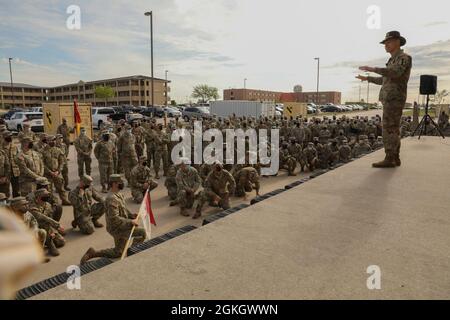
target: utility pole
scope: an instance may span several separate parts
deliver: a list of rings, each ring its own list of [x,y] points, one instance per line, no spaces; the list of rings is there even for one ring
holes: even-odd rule
[[[313,59],[316,60],[317,60],[317,87],[316,100],[316,104],[319,105],[320,105],[319,95],[319,91],[320,75],[320,57],[317,57]]]
[[[15,108],[14,107],[15,102],[14,91],[13,84],[12,67],[11,62],[13,59],[14,58],[9,58],[9,63],[10,75],[11,91],[12,104],[12,108],[11,109]]]
[[[153,46],[153,15],[152,11],[145,13],[145,16],[149,16],[150,18],[150,36],[151,56],[151,99],[152,107],[154,107],[154,65]]]

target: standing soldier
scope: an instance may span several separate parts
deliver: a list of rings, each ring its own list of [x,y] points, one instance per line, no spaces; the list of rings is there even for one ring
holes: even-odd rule
[[[143,200],[145,192],[148,190],[149,192],[155,189],[158,185],[158,183],[151,179],[151,171],[147,164],[147,157],[142,155],[139,159],[139,163],[132,169],[131,174],[131,181],[130,185],[132,198],[136,203],[140,204]]]
[[[120,162],[123,170],[125,174],[126,179],[130,184],[130,176],[131,170],[135,167],[138,162],[137,154],[135,147],[135,138],[131,131],[131,127],[127,124],[125,126],[125,132],[119,137],[118,141],[117,150]]]
[[[57,147],[55,142],[56,138],[55,136],[49,136],[48,139],[48,147],[44,151],[43,155],[44,169],[44,175],[54,186],[62,202],[62,205],[70,205],[70,201],[69,203],[66,192],[64,189],[64,180],[62,176],[62,172],[66,156],[61,149]],[[52,193],[53,188],[51,187],[49,191]]]
[[[11,185],[12,193],[13,197],[18,197],[20,194],[19,180],[20,172],[19,168],[16,162],[16,157],[18,153],[18,149],[16,145],[12,141],[12,132],[4,132],[4,140],[3,149],[8,158],[10,166],[9,174],[10,172],[9,180]]]
[[[35,143],[33,143],[33,150],[37,152],[41,155],[42,155],[43,151],[47,146],[48,137],[47,134],[43,133],[40,134],[39,141],[38,141]],[[32,139],[28,137],[28,140],[29,138],[32,143],[34,141]],[[24,140],[24,138],[21,139]]]
[[[91,173],[91,161],[92,161],[91,157],[93,146],[92,139],[86,135],[86,129],[82,127],[80,130],[80,136],[74,141],[74,145],[77,152],[78,174],[80,178],[85,174],[90,175]]]
[[[189,159],[182,157],[180,166],[176,175],[176,180],[178,192],[178,197],[176,202],[180,207],[180,214],[184,216],[190,216],[185,210],[192,208],[195,199],[196,193],[201,184],[201,180],[197,170],[189,165]]]
[[[124,187],[124,182],[121,176],[115,174],[110,177],[110,192],[105,200],[105,204],[106,228],[108,232],[114,239],[115,246],[114,248],[98,251],[91,247],[88,250],[82,258],[80,262],[81,265],[86,263],[89,259],[100,257],[104,257],[112,259],[120,258],[124,250],[133,227],[136,227],[131,235],[134,239],[135,243],[139,243],[144,241],[146,237],[146,233],[144,229],[138,227],[139,223],[137,219],[137,215],[132,213],[128,210],[123,196],[120,192]]]
[[[0,192],[5,194],[8,199],[10,196],[10,181],[11,171],[10,173],[11,167],[9,157],[5,151],[0,149]]]
[[[68,186],[69,182],[68,171],[68,160],[67,156],[68,152],[68,148],[66,144],[63,141],[63,137],[61,134],[57,134],[56,137],[56,145],[62,152],[65,156],[64,155],[64,160],[62,172],[61,171],[64,181],[64,187],[65,191],[70,191],[70,189]]]
[[[168,161],[168,144],[170,143],[170,139],[167,134],[163,130],[163,125],[159,124],[155,133],[154,134],[155,160],[154,158],[155,179],[159,179],[159,172],[161,161],[162,159],[163,165],[163,175],[165,176],[167,175]]]
[[[140,126],[140,124],[138,120],[134,120],[132,124],[132,132],[135,137],[135,145],[137,156],[139,157],[143,155],[145,144],[145,130],[144,128]]]
[[[110,134],[107,132],[103,132],[101,139],[96,145],[94,149],[94,154],[98,161],[99,170],[100,174],[100,181],[102,188],[102,193],[107,193],[107,188],[109,176],[113,173],[113,154],[115,150],[113,143],[110,140]]]
[[[19,168],[20,172],[19,180],[20,192],[22,196],[27,196],[31,192],[36,191],[35,180],[38,178],[43,177],[44,173],[44,166],[41,157],[39,153],[31,149],[33,146],[32,141],[28,138],[24,138],[21,143],[22,147],[22,151],[16,156],[16,162]]]
[[[382,85],[379,98],[383,105],[383,139],[386,156],[384,160],[373,164],[373,167],[380,168],[391,168],[401,165],[400,156],[400,122],[407,96],[407,87],[410,76],[412,65],[412,58],[400,48],[406,44],[406,39],[397,31],[392,31],[387,33],[385,39],[380,43],[385,45],[386,51],[391,55],[386,68],[376,68],[365,66],[359,68],[360,70],[379,74],[382,77],[367,77],[359,75],[356,77],[362,81],[368,81],[375,84]]]
[[[32,132],[30,128],[30,124],[26,122],[24,122],[22,131],[18,133],[18,136],[17,136],[20,142],[26,137],[31,139],[31,141],[35,141],[36,137],[34,132]]]
[[[105,207],[104,206],[104,200],[96,190],[92,186],[93,180],[91,176],[84,175],[80,180],[79,185],[69,193],[69,198],[73,208],[74,219],[71,224],[74,229],[78,227],[83,234],[89,235],[95,232],[95,228],[100,228],[104,226],[97,220],[104,214]],[[98,202],[94,204],[94,200]]]
[[[67,124],[67,121],[64,117],[62,120],[62,124],[59,125],[57,129],[57,134],[61,134],[62,136],[63,141],[67,148],[66,149],[66,157],[67,157],[69,153],[70,143],[70,129]]]

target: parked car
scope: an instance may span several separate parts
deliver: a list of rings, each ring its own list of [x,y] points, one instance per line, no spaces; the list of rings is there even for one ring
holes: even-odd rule
[[[182,112],[176,108],[172,107],[166,107],[168,108],[164,108],[164,112],[168,115],[167,116],[171,118],[182,117]]]
[[[92,123],[94,128],[97,127],[95,128],[101,129],[101,124],[107,122],[107,118],[110,117],[113,121],[114,119],[115,121],[114,116],[116,113],[113,107],[96,107],[92,109]]]
[[[326,105],[321,108],[322,113],[323,112],[332,112],[330,113],[342,112],[343,110],[337,106],[333,105]]]
[[[182,116],[185,121],[189,121],[193,116],[197,118],[197,119],[204,118],[210,118],[211,116],[210,111],[208,107],[194,106],[196,107],[188,107],[183,110],[182,115]]]
[[[164,112],[162,108],[152,107],[148,107],[141,111],[141,115],[145,116],[146,117],[157,117],[161,118],[164,116]]]
[[[13,115],[18,112],[22,112],[25,110],[19,109],[13,109],[11,110],[10,110],[2,115],[1,118],[3,118],[5,120],[9,120],[12,116]]]
[[[30,129],[34,132],[44,132],[43,113],[41,112],[17,112],[12,115],[10,119],[5,120],[8,130],[15,131],[22,131],[24,123],[28,123],[30,125]]]

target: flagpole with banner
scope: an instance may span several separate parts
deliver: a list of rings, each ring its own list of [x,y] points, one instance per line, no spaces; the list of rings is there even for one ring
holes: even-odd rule
[[[81,122],[81,118],[78,107],[78,104],[76,99],[74,99],[74,120],[76,131],[76,136],[79,136],[80,134]]]
[[[147,240],[151,239],[151,225],[156,226],[156,222],[152,211],[151,204],[151,199],[149,190],[146,190],[143,201],[142,202],[136,220],[141,219],[143,227],[146,233],[146,238]],[[127,251],[132,242],[134,230],[135,230],[136,226],[133,226],[129,237],[122,253],[121,260],[123,260],[126,256]]]

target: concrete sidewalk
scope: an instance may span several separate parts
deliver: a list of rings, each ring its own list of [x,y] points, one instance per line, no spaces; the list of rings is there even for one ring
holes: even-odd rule
[[[389,299],[450,299],[450,145],[450,141],[432,137],[424,137],[419,141],[413,137],[403,141],[402,154],[403,166],[395,169],[373,169],[370,164],[384,157],[383,151],[376,152],[274,197],[213,223],[120,262],[115,263],[81,278],[81,291],[71,291],[62,286],[35,297],[35,299]],[[374,264],[381,269],[381,290],[369,290],[366,284],[368,276],[366,269]]]

